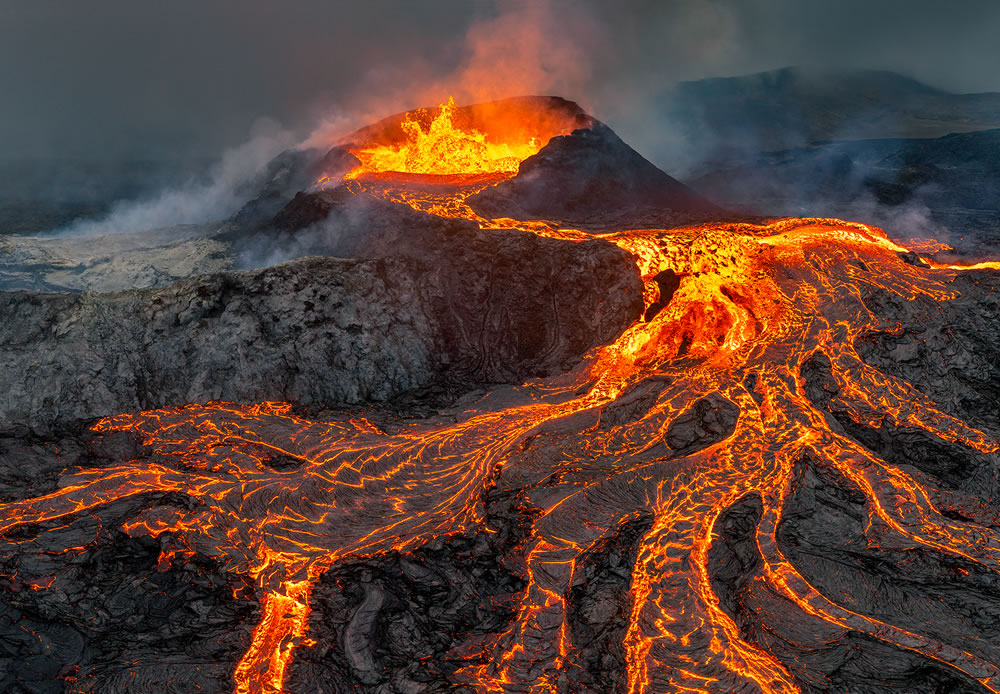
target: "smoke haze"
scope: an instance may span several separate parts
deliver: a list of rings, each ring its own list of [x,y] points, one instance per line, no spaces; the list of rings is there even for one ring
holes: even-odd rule
[[[248,142],[224,152],[220,160],[211,170],[206,181],[192,180],[183,186],[164,190],[150,198],[117,202],[108,215],[97,219],[80,219],[57,232],[70,235],[94,235],[104,233],[119,233],[155,229],[184,224],[199,224],[222,219],[236,212],[252,194],[251,184],[255,182],[263,169],[274,157],[295,144],[295,137],[291,131],[281,129],[275,122],[264,120],[255,124]]]
[[[120,0],[67,3],[56,0],[0,0],[0,82],[4,107],[0,112],[0,150],[6,157],[73,156],[96,158],[206,156],[240,144],[258,117],[270,117],[304,135],[323,119],[362,120],[437,101],[450,92],[460,101],[527,93],[554,93],[573,99],[617,129],[626,141],[642,143],[661,125],[642,118],[646,99],[683,80],[760,71],[793,64],[821,67],[866,67],[896,70],[955,92],[1000,90],[1000,4],[986,0],[943,3],[927,0],[844,1],[835,3],[804,3],[797,0],[679,0],[504,2],[444,0],[432,3],[371,1],[358,3],[184,0],[168,3],[138,3]]]

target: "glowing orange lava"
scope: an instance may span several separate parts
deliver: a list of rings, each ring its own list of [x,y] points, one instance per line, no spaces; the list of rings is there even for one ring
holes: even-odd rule
[[[454,124],[455,103],[451,97],[442,106],[425,131],[414,114],[408,114],[401,124],[405,138],[402,143],[377,145],[351,150],[361,162],[361,166],[349,175],[353,177],[366,173],[397,172],[401,173],[442,175],[469,174],[516,173],[521,161],[537,153],[544,143],[533,137],[523,142],[493,142],[485,134],[474,129],[463,129]]]
[[[798,692],[794,678],[777,659],[745,640],[713,591],[706,562],[715,526],[723,512],[750,493],[759,497],[764,510],[756,535],[765,578],[776,591],[807,614],[913,651],[965,672],[992,692],[1000,692],[1000,669],[963,645],[947,644],[850,611],[812,586],[782,554],[774,536],[798,468],[806,457],[825,461],[865,493],[869,515],[908,540],[1000,571],[1000,532],[944,516],[934,507],[934,489],[829,427],[826,417],[805,395],[800,367],[810,356],[825,354],[840,389],[836,396],[859,423],[879,418],[996,456],[999,444],[992,437],[941,411],[912,385],[866,364],[854,349],[855,337],[890,327],[860,300],[864,288],[948,300],[957,268],[913,266],[900,259],[901,248],[877,228],[829,219],[807,219],[760,226],[740,224],[622,231],[603,237],[632,254],[646,285],[647,306],[660,299],[655,276],[670,269],[682,280],[663,310],[637,323],[566,376],[519,386],[503,410],[471,409],[455,420],[443,417],[406,424],[390,435],[362,417],[348,422],[311,421],[294,415],[287,403],[214,403],[117,415],[96,423],[97,432],[130,431],[155,451],[145,459],[67,474],[50,495],[0,505],[0,530],[70,516],[125,497],[161,490],[195,499],[199,511],[151,509],[129,525],[129,533],[173,533],[180,544],[256,581],[263,612],[249,647],[234,673],[239,694],[281,693],[293,651],[307,636],[310,588],[328,567],[353,557],[414,548],[442,535],[476,532],[482,523],[480,499],[499,476],[548,465],[568,476],[564,487],[542,504],[525,547],[527,584],[516,620],[492,645],[486,664],[471,664],[461,671],[462,684],[478,692],[560,692],[577,653],[566,626],[566,599],[578,576],[576,560],[626,519],[644,512],[655,519],[642,539],[632,575],[630,620],[625,640],[628,692]],[[494,149],[480,136],[451,129],[449,102],[426,131],[410,124],[406,147],[364,150],[363,165],[372,171],[510,171],[528,150]],[[710,394],[739,408],[734,431],[722,441],[690,453],[672,451],[662,443],[671,424]],[[479,219],[463,204],[468,191],[420,193],[382,189],[389,198],[438,212],[573,241],[592,237],[546,224]],[[654,399],[636,420],[606,420],[607,407],[650,383]],[[295,469],[277,471],[265,463],[275,452],[299,462]]]
[[[307,628],[310,590],[315,577],[311,576],[297,581],[289,581],[283,584],[278,591],[266,593],[262,601],[263,617],[254,632],[251,646],[237,666],[234,675],[236,694],[276,694],[282,692],[287,667],[291,661],[294,649],[298,644]]]

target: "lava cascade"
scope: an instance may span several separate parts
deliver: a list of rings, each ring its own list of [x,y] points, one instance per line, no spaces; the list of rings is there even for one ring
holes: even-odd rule
[[[485,530],[480,500],[500,475],[514,476],[540,466],[570,477],[566,490],[541,508],[523,548],[527,583],[515,621],[459,673],[462,684],[480,692],[571,692],[575,647],[567,626],[567,593],[577,580],[577,559],[628,518],[647,513],[653,521],[641,540],[631,583],[631,614],[625,641],[628,692],[800,692],[786,665],[743,638],[711,586],[707,557],[718,518],[742,498],[756,494],[764,508],[754,535],[768,585],[805,613],[935,659],[1000,693],[1000,668],[966,644],[948,644],[846,609],[810,584],[781,551],[775,535],[804,459],[821,460],[856,485],[866,497],[870,522],[910,543],[1000,570],[1000,532],[940,514],[935,504],[938,491],[835,430],[805,392],[801,366],[818,353],[829,359],[839,401],[857,422],[890,421],[997,458],[1000,446],[991,436],[944,412],[914,387],[865,363],[852,345],[861,334],[893,327],[866,307],[861,296],[867,289],[944,300],[955,296],[948,283],[961,267],[903,262],[906,250],[876,228],[832,219],[795,219],[765,225],[725,224],[676,229],[623,230],[604,237],[632,254],[646,285],[646,306],[660,306],[568,374],[519,386],[502,409],[472,408],[455,421],[442,417],[406,423],[388,433],[361,416],[348,421],[315,421],[296,415],[286,403],[214,403],[115,415],[93,425],[96,432],[132,432],[152,453],[117,466],[68,472],[53,493],[0,505],[0,531],[28,524],[58,524],[114,500],[151,492],[169,492],[192,498],[195,509],[152,507],[126,526],[129,535],[170,536],[178,551],[199,553],[256,582],[262,611],[249,648],[234,671],[236,693],[280,693],[296,648],[308,643],[309,592],[320,574],[339,562],[384,552],[405,552],[444,535]],[[366,167],[453,175],[509,171],[521,153],[483,156],[484,142],[472,137],[473,161],[438,156],[432,131],[408,130],[434,159],[401,150],[361,160]],[[432,190],[363,186],[355,175],[347,185],[428,211],[575,241],[591,236],[549,224],[480,219],[463,204],[469,186],[440,186]],[[693,451],[671,450],[662,443],[675,422],[709,396],[723,400],[739,412],[732,429],[722,440]],[[613,418],[611,406],[629,403],[642,388],[653,396],[634,417]],[[680,278],[679,287],[662,303],[656,278],[668,270]],[[276,454],[299,463],[294,469],[277,470],[266,464]]]

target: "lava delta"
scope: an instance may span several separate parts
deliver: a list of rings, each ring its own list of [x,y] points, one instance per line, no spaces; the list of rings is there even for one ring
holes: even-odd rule
[[[47,387],[60,398],[3,405],[3,459],[28,471],[4,488],[0,566],[8,606],[0,643],[32,665],[7,691],[127,692],[623,692],[1000,692],[1000,330],[1000,262],[964,267],[934,261],[932,243],[911,249],[872,226],[834,219],[740,219],[663,173],[571,101],[528,97],[474,106],[443,105],[393,116],[320,149],[289,152],[273,162],[254,199],[219,230],[235,258],[299,243],[305,257],[131,294],[73,298],[43,293],[6,299],[5,314],[40,325],[29,349],[116,354],[114,363],[69,358],[41,373],[19,367],[11,398]]]

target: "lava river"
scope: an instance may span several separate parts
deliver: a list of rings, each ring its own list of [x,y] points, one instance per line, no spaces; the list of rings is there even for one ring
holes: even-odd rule
[[[480,692],[571,692],[577,647],[567,626],[567,594],[580,580],[576,560],[628,518],[651,517],[632,569],[630,618],[625,639],[628,692],[797,692],[800,686],[780,661],[744,639],[712,588],[707,556],[720,515],[749,494],[758,497],[764,509],[755,533],[766,582],[806,614],[934,658],[1000,693],[1000,667],[981,656],[851,611],[818,590],[783,556],[775,535],[800,467],[808,459],[837,470],[866,495],[869,522],[912,543],[1000,570],[1000,535],[982,526],[947,518],[934,507],[934,490],[833,428],[805,391],[802,364],[822,353],[830,364],[838,401],[857,422],[886,421],[975,449],[997,461],[998,441],[942,411],[916,388],[865,363],[853,347],[856,336],[894,326],[868,310],[861,297],[867,289],[945,300],[955,295],[949,281],[962,269],[903,262],[902,249],[876,228],[836,220],[800,219],[759,226],[740,224],[622,231],[604,236],[633,255],[645,284],[646,316],[567,374],[499,391],[460,415],[400,423],[388,432],[360,416],[347,422],[311,421],[283,403],[195,405],[111,416],[94,424],[95,432],[131,431],[154,451],[141,461],[65,474],[54,493],[0,505],[0,529],[6,532],[22,524],[57,524],[120,498],[159,491],[188,496],[192,507],[154,506],[124,526],[131,536],[171,534],[176,550],[211,557],[225,570],[254,578],[262,610],[250,645],[234,672],[236,693],[281,692],[296,648],[309,641],[310,588],[330,566],[361,556],[413,549],[441,535],[485,532],[482,498],[500,477],[513,481],[555,476],[562,480],[539,504],[525,545],[527,586],[512,624],[487,646],[488,653],[458,672],[458,683]],[[732,415],[721,434],[705,445],[686,445],[670,432],[699,402]],[[481,220],[483,226],[512,226],[574,242],[586,235],[544,224]],[[347,183],[400,200],[400,185],[377,187],[361,173]],[[444,213],[476,218],[454,197]],[[666,275],[677,278],[672,295],[660,297]],[[277,457],[296,463],[279,469],[266,463]],[[427,197],[414,194],[413,207],[428,209]]]

